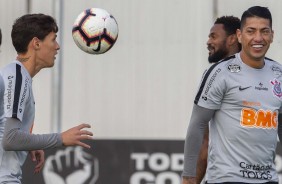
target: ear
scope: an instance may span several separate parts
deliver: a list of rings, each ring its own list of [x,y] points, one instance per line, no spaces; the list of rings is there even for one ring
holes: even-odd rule
[[[233,35],[229,35],[228,38],[228,45],[234,45],[236,43],[237,45],[237,35],[235,34],[231,34]]]
[[[241,43],[241,39],[243,38],[241,38],[242,36],[240,28],[239,30],[238,28],[236,32],[237,38],[239,43]]]
[[[31,46],[36,50],[38,50],[40,47],[41,41],[36,37],[34,37],[31,41]]]

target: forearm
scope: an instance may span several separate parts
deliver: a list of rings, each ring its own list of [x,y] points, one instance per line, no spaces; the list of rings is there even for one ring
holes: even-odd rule
[[[195,177],[196,175],[196,171],[197,161],[200,149],[202,144],[203,136],[205,131],[208,126],[208,123],[212,117],[215,111],[213,110],[203,108],[196,105],[194,105],[193,110],[186,137],[184,151],[184,169],[182,175],[184,177]]]
[[[3,146],[6,151],[24,151],[37,150],[51,148],[62,146],[62,142],[61,135],[56,133],[52,134],[43,134],[41,135],[31,134],[28,132],[21,131],[19,127],[20,127],[21,122],[19,120],[12,118],[7,118],[7,123],[6,121],[5,128],[2,142]]]
[[[196,181],[197,183],[201,183],[205,175],[207,166],[208,147],[209,137],[209,129],[207,128],[205,132],[204,138],[200,152],[199,157],[197,163],[196,177]]]

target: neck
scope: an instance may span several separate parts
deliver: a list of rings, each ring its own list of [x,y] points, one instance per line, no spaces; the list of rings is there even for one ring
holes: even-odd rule
[[[231,56],[241,51],[239,49],[238,47],[231,47],[230,46],[229,51],[227,55],[227,56]]]
[[[260,69],[264,67],[264,57],[262,58],[254,59],[256,58],[251,58],[248,56],[242,51],[240,52],[240,56],[243,62],[247,65],[253,68]]]
[[[29,73],[31,77],[33,77],[40,71],[36,66],[34,57],[31,54],[27,53],[25,54],[20,54],[17,56],[17,60],[22,63],[22,64],[28,72]]]

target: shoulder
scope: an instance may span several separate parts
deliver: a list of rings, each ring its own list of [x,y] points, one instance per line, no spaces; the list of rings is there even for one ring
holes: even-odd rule
[[[268,66],[266,67],[270,69],[271,73],[273,73],[273,74],[277,79],[282,77],[282,65],[280,63],[269,58],[265,58],[265,65]]]
[[[3,80],[6,85],[8,84],[15,83],[22,83],[22,81],[24,81],[28,79],[28,77],[23,70],[21,65],[15,62],[13,62],[7,65],[3,68],[1,69],[1,73],[0,71]]]
[[[5,66],[5,67],[1,69],[1,74],[4,81],[9,81],[15,79],[16,73],[16,65],[15,63],[11,63]]]
[[[282,65],[278,62],[272,59],[265,57],[265,64],[266,66],[270,66],[271,69],[275,71],[276,70],[282,70]]]
[[[267,65],[273,66],[282,67],[282,64],[279,62],[274,60],[267,57],[266,56],[264,60]]]
[[[273,59],[266,57],[265,56],[265,60],[270,61],[275,61]]]
[[[22,66],[16,62],[12,62],[1,69],[1,74],[2,76],[13,75],[21,74],[22,75],[26,75],[24,71],[23,66]]]
[[[265,62],[270,64],[273,65],[282,66],[280,63],[281,62],[278,62],[274,60],[267,57],[265,57]]]
[[[232,55],[222,60],[217,63],[214,64],[207,70],[206,75],[215,74],[213,73],[221,74],[232,73],[237,72],[241,70],[241,66],[240,61],[239,63],[236,55]]]
[[[17,64],[14,62],[11,63],[7,65],[1,69],[1,74],[4,76],[16,73]]]

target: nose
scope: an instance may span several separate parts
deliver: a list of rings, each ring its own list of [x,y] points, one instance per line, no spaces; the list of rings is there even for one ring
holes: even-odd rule
[[[211,43],[209,38],[207,41],[207,45],[209,45]]]
[[[211,43],[211,39],[209,37],[206,43],[208,45],[212,44]]]
[[[254,40],[257,42],[259,42],[263,40],[262,32],[261,34],[258,30],[255,34]]]
[[[58,42],[57,43],[56,51],[57,50],[61,49],[60,48],[60,46]]]

